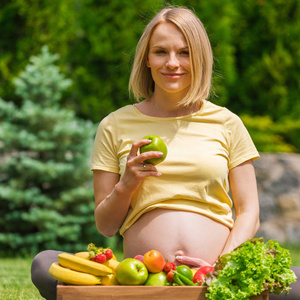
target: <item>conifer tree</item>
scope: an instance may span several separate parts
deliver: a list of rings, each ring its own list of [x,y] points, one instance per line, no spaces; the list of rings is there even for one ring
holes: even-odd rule
[[[19,77],[14,80],[15,92],[23,101],[19,108],[15,104],[0,99],[0,209],[1,213],[0,224],[0,249],[6,253],[19,254],[32,254],[44,249],[59,249],[69,251],[84,250],[89,242],[101,242],[95,240],[99,235],[96,231],[93,212],[94,204],[92,186],[92,173],[89,168],[89,162],[95,130],[95,125],[91,122],[78,119],[73,111],[64,108],[59,104],[65,90],[70,87],[71,81],[65,77],[54,63],[58,59],[58,55],[49,53],[47,46],[44,46],[40,55],[31,57],[29,63]]]

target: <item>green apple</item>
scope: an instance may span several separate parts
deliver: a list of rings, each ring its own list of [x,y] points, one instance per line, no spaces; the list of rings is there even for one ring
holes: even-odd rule
[[[164,272],[161,272],[157,273],[149,273],[147,281],[146,280],[145,285],[150,286],[164,286],[169,285],[169,281],[167,279],[167,274]]]
[[[115,271],[117,281],[122,285],[143,285],[146,281],[148,277],[148,271],[145,265],[139,260],[131,258],[127,258],[120,262]]]
[[[150,151],[159,151],[163,153],[163,156],[157,158],[153,158],[146,160],[145,159],[145,163],[149,163],[155,165],[164,161],[167,155],[167,147],[163,140],[159,137],[154,135],[148,135],[143,138],[144,139],[152,140],[151,141],[151,143],[140,147],[140,153],[142,153]]]

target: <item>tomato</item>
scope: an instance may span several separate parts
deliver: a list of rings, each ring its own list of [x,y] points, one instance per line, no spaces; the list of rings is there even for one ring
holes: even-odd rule
[[[188,266],[184,265],[179,265],[181,266],[177,266],[176,269],[177,272],[183,275],[192,281],[193,279],[193,275],[192,271]]]
[[[164,266],[163,271],[167,273],[172,270],[175,270],[176,268],[175,264],[173,263],[175,262],[167,261]]]
[[[172,270],[168,272],[167,275],[167,280],[172,283],[174,282],[174,274]]]

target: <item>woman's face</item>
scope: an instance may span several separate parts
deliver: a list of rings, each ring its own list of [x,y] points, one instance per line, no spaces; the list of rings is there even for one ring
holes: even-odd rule
[[[155,83],[155,89],[154,93],[156,94],[160,92],[173,94],[182,98],[185,96],[191,84],[191,79],[190,56],[188,46],[184,36],[177,26],[171,23],[160,23],[153,31],[149,44],[149,50],[147,62],[147,65],[151,70],[152,77]]]

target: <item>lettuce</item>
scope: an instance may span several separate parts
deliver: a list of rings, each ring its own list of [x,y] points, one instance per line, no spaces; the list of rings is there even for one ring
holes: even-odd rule
[[[252,296],[257,295],[267,290],[271,293],[278,294],[282,292],[288,293],[290,289],[289,285],[293,282],[296,282],[296,277],[294,273],[291,269],[291,259],[289,251],[281,247],[277,241],[271,240],[265,243],[261,237],[247,241],[231,252],[219,257],[215,267],[215,271],[211,274],[210,283],[208,289],[209,293],[206,296],[208,300],[245,300]]]

